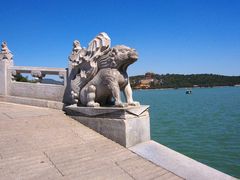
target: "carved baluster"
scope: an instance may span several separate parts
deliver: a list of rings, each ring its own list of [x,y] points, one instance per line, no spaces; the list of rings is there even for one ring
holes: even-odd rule
[[[65,86],[65,74],[66,76],[65,72],[60,71],[59,74],[58,73],[60,80],[61,78],[63,83]]]
[[[11,77],[12,81],[16,81],[17,75],[21,74],[15,70],[12,70],[11,73]]]
[[[58,74],[60,79],[64,79],[65,73],[66,72],[59,72],[59,74]]]
[[[45,77],[45,73],[44,75],[41,71],[37,71],[33,70],[32,72],[31,70],[31,74],[35,79],[37,83],[40,83],[41,82],[43,77]]]

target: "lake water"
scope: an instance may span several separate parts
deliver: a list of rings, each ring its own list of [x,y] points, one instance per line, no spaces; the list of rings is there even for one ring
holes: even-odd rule
[[[192,89],[192,94],[188,95],[185,94],[186,89],[169,90],[138,90],[134,91],[134,98],[142,104],[146,104],[150,105],[151,129],[151,138],[156,141],[168,147],[221,171],[236,177],[240,178],[240,87],[220,87],[216,88],[196,88]]]

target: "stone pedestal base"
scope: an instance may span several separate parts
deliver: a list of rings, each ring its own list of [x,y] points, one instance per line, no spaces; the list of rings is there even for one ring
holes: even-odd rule
[[[70,105],[72,106],[67,106],[65,110],[67,114],[76,120],[94,130],[108,138],[120,144],[125,147],[130,147],[139,143],[144,142],[150,140],[150,122],[148,110],[149,106],[128,107],[124,108],[110,107],[79,107],[75,105]]]

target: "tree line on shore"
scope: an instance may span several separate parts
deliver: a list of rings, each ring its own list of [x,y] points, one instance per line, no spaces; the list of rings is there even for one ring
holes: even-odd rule
[[[151,73],[146,73],[145,75],[141,75],[133,76],[130,77],[130,83],[133,89],[146,88],[154,89],[167,88],[173,88],[194,87],[206,87],[225,86],[231,86],[240,85],[240,76],[228,76],[212,74],[193,74],[189,75],[175,74],[160,74],[162,75]],[[34,83],[37,81],[33,80],[29,80],[27,76],[25,77],[20,74],[16,74],[15,79],[16,81],[25,82],[30,82]],[[141,86],[144,82],[145,86]]]
[[[161,75],[152,73],[150,78],[145,75],[141,75],[135,76],[130,77],[130,82],[132,87],[134,88],[138,88],[145,87],[153,89],[162,88],[173,88],[192,87],[205,87],[226,86],[231,86],[240,85],[240,76],[228,76],[212,74],[192,74],[188,75],[176,74],[163,74]],[[149,86],[141,86],[142,83],[146,83],[147,81],[148,85]]]

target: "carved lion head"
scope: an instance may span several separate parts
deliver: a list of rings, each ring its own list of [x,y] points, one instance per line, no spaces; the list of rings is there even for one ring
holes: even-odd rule
[[[115,68],[120,69],[122,68],[125,69],[131,64],[135,62],[138,58],[138,54],[137,54],[136,50],[126,46],[122,45],[119,45],[114,47],[113,46],[111,54],[113,61],[114,64],[115,62]]]

